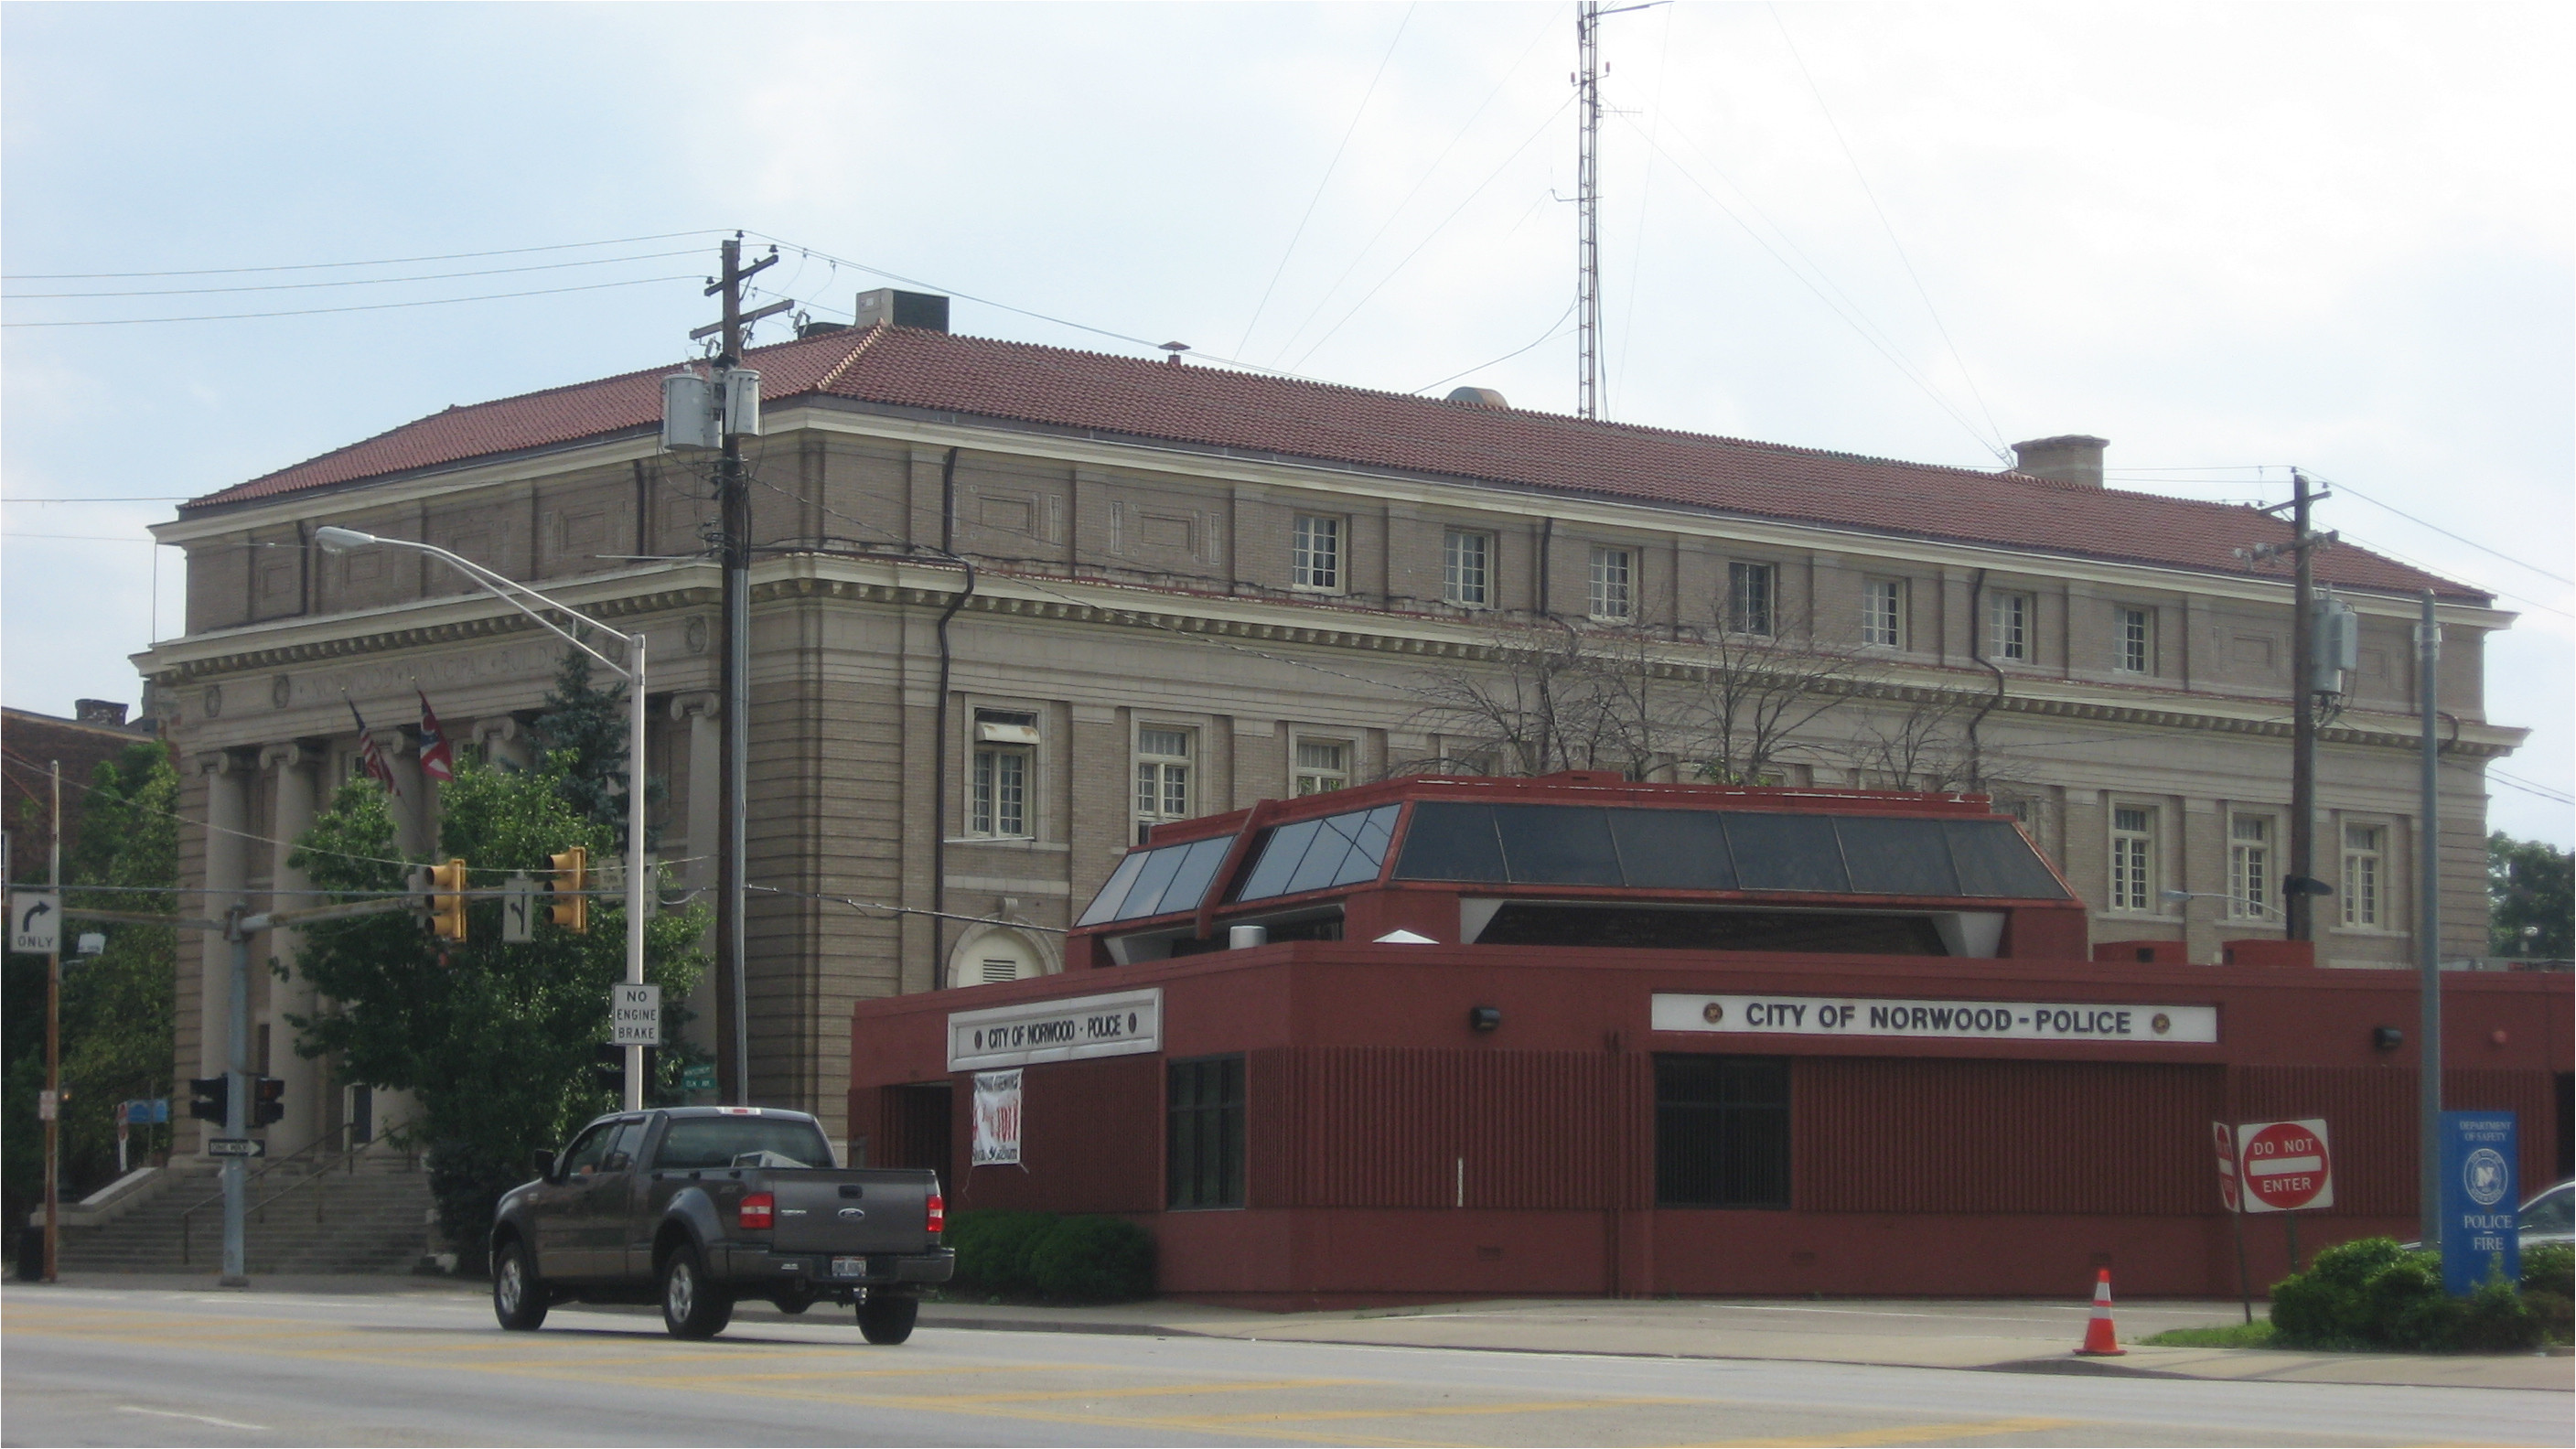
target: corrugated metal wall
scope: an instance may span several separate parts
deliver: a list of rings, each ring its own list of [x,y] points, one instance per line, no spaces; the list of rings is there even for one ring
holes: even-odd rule
[[[2417,1213],[2417,1072],[2411,1068],[2341,1068],[2280,1066],[2243,1068],[2240,1078],[2242,1120],[2325,1118],[2334,1152],[2335,1206],[2325,1211],[2333,1215],[2411,1217]],[[2452,1110],[2514,1110],[2518,1115],[2522,1183],[2527,1193],[2555,1180],[2556,1109],[2549,1076],[2540,1072],[2465,1069],[2444,1071],[2444,1102]]]
[[[1818,1212],[2195,1214],[2217,1209],[2208,1123],[2224,1116],[2222,1070],[2217,1066],[1813,1057],[1797,1059],[1792,1080],[1793,1201],[1797,1210]]]
[[[1256,1118],[1281,1121],[1275,1175],[1261,1170],[1266,1134],[1254,1127],[1254,1207],[1455,1207],[1475,1208],[1582,1209],[1609,1205],[1609,1177],[1620,1142],[1632,1156],[1650,1142],[1612,1111],[1613,1063],[1638,1060],[1606,1053],[1548,1052],[1517,1053],[1391,1048],[1314,1048],[1256,1052],[1250,1064],[1250,1108]]]

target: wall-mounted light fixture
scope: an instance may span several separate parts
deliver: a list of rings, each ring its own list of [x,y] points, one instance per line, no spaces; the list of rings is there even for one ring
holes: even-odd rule
[[[2373,1029],[2372,1038],[2374,1047],[2381,1051],[2393,1051],[2403,1047],[2405,1040],[2405,1033],[2401,1028],[2390,1026],[2378,1026]]]
[[[1470,1009],[1468,1018],[1471,1028],[1480,1032],[1491,1032],[1498,1029],[1502,1021],[1501,1008],[1490,1006],[1477,1006]]]

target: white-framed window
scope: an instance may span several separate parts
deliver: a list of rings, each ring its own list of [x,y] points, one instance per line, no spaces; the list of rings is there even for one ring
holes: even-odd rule
[[[1872,578],[1865,581],[1861,632],[1863,644],[1902,650],[1906,647],[1907,625],[1907,601],[1906,584],[1904,580]]]
[[[2030,594],[2017,592],[1992,592],[1987,595],[1988,655],[1998,660],[2028,662],[2033,656],[2033,600]]]
[[[1444,532],[1443,597],[1448,604],[1481,608],[1491,605],[1493,536],[1481,532],[1452,528]]]
[[[2155,618],[2152,609],[2122,606],[2115,610],[2114,668],[2120,673],[2153,674],[2156,663]]]
[[[1024,838],[1032,835],[1030,808],[1035,750],[1040,738],[1035,712],[978,708],[974,713],[975,738],[972,746],[967,797],[967,834],[998,838]]]
[[[2342,882],[2340,895],[2341,924],[2348,928],[2371,929],[2383,926],[2381,887],[2387,835],[2384,826],[2346,824],[2343,828]]]
[[[1294,519],[1291,584],[1293,588],[1325,592],[1340,592],[1343,587],[1343,519],[1336,516],[1299,514]]]
[[[1767,636],[1774,632],[1777,572],[1774,565],[1763,563],[1732,562],[1729,566],[1728,629],[1739,634]]]
[[[1294,796],[1306,796],[1344,788],[1349,784],[1355,750],[1351,741],[1300,738],[1295,741],[1291,788]]]
[[[2231,818],[2226,912],[2230,918],[2263,921],[2278,919],[2273,908],[2272,861],[2271,852],[2275,829],[2272,816],[2256,814],[2235,814]]]
[[[2149,806],[2118,805],[2113,808],[2110,841],[2110,909],[2120,912],[2147,913],[2155,909],[2157,899],[2155,877],[2157,809]]]
[[[1140,845],[1153,825],[1188,818],[1193,812],[1193,781],[1194,731],[1166,726],[1140,726],[1136,735],[1134,808],[1137,840]]]
[[[1630,549],[1610,546],[1593,546],[1590,556],[1587,610],[1590,619],[1603,622],[1627,622],[1634,618],[1636,554]]]

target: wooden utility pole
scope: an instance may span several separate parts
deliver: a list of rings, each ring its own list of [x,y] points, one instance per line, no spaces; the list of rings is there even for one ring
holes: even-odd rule
[[[745,936],[746,833],[747,807],[750,509],[736,421],[728,416],[723,426],[717,481],[721,533],[722,621],[720,741],[722,757],[718,854],[717,945],[720,1080],[725,1101],[738,1106],[750,1103]],[[776,251],[747,267],[742,264],[740,233],[721,243],[722,274],[706,286],[705,295],[721,297],[721,320],[690,333],[693,340],[721,333],[713,380],[719,401],[733,396],[727,380],[741,360],[747,325],[793,307],[788,299],[745,313],[742,303],[746,280],[779,261]]]
[[[2337,542],[2338,533],[2317,533],[2312,526],[2312,504],[2329,494],[2315,492],[2303,471],[2293,469],[2293,499],[2263,510],[2269,513],[2291,510],[2292,541],[2239,552],[2258,563],[2290,553],[2294,562],[2292,663],[2293,745],[2289,862],[2280,884],[2287,940],[2313,940],[2313,900],[2332,891],[2315,877],[2313,866],[2316,801],[2317,716],[2314,683],[2317,646],[2313,554]]]

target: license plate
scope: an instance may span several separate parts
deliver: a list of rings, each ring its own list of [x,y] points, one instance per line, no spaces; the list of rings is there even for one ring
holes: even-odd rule
[[[836,1277],[865,1277],[867,1261],[864,1256],[843,1256],[833,1258],[831,1262],[831,1276]]]

